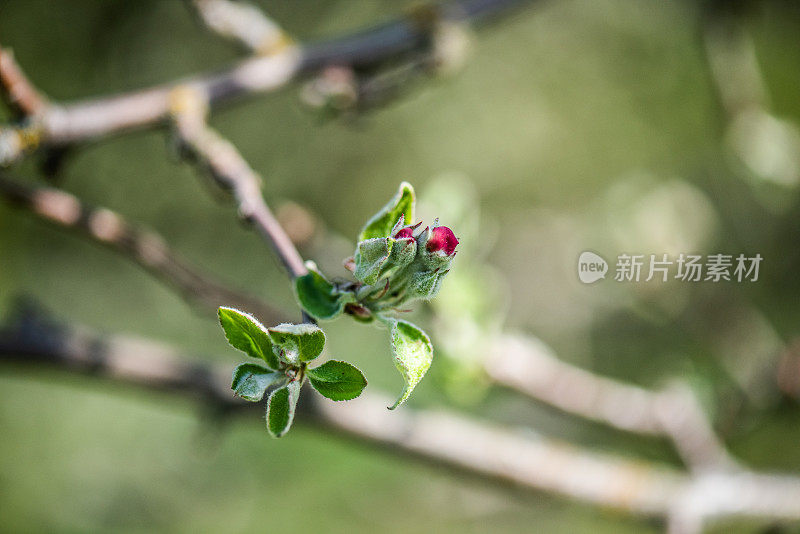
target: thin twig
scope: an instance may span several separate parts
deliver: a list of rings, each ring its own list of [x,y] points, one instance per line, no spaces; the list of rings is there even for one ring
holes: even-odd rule
[[[208,28],[222,36],[238,42],[253,53],[263,55],[270,55],[285,47],[290,41],[278,24],[268,17],[257,7],[247,3],[228,0],[191,0],[191,4]]]
[[[568,444],[482,422],[443,410],[407,410],[389,415],[385,409],[388,399],[373,393],[347,403],[332,403],[308,394],[299,408],[302,414],[300,421],[354,440],[375,444],[388,451],[417,457],[441,466],[449,466],[479,477],[501,481],[521,488],[548,492],[640,516],[669,518],[670,532],[677,534],[698,533],[709,521],[737,516],[779,520],[800,520],[800,477],[764,474],[744,470],[684,474],[670,468],[588,451]],[[100,338],[86,330],[64,327],[29,310],[18,312],[16,320],[0,329],[0,362],[28,366],[42,365],[152,389],[184,394],[215,406],[223,416],[253,405],[234,398],[229,388],[230,367],[205,364],[148,341],[120,338]]]
[[[185,299],[205,312],[215,312],[218,306],[234,306],[247,310],[268,323],[276,324],[285,320],[285,315],[262,301],[248,294],[233,290],[192,266],[169,249],[164,239],[156,233],[130,224],[120,215],[106,208],[87,206],[74,196],[60,189],[49,187],[33,187],[11,179],[0,172],[0,195],[15,206],[24,209],[57,226],[73,230],[84,236],[117,252],[133,261],[155,277],[171,286]]]
[[[207,124],[206,119],[207,106],[203,96],[190,88],[176,90],[173,94],[173,115],[179,141],[190,159],[200,167],[208,170],[216,181],[225,189],[231,192],[237,203],[241,217],[252,223],[265,240],[271,245],[287,270],[292,279],[308,273],[302,258],[289,237],[282,228],[266,203],[261,192],[261,180],[231,143],[224,139]]]

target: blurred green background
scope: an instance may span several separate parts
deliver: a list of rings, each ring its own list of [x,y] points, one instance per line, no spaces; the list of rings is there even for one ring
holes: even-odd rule
[[[211,120],[264,178],[264,193],[274,205],[291,199],[316,214],[331,236],[355,236],[364,219],[387,200],[401,180],[411,181],[422,194],[442,176],[462,175],[480,200],[481,248],[508,288],[506,328],[534,334],[555,348],[562,358],[604,374],[652,387],[675,375],[687,379],[707,401],[732,452],[755,469],[800,470],[800,410],[792,394],[778,389],[773,370],[800,332],[799,168],[791,121],[774,133],[786,146],[779,180],[737,150],[737,134],[712,82],[701,37],[701,5],[692,2],[568,1],[540,2],[476,33],[467,65],[456,76],[425,81],[400,100],[357,120],[322,121],[299,102],[297,86],[222,109]],[[211,531],[458,532],[657,532],[659,525],[540,494],[521,493],[343,441],[300,423],[282,440],[270,440],[258,419],[238,420],[222,428],[209,425],[189,401],[59,374],[0,368],[0,530],[66,532]],[[57,102],[138,88],[225,65],[240,56],[233,45],[206,32],[181,1],[90,1],[4,0],[0,5],[0,38],[39,87]],[[201,357],[234,365],[240,357],[228,348],[214,319],[200,315],[146,273],[111,253],[0,203],[0,313],[9,310],[14,295],[31,294],[56,315],[103,332],[153,337]],[[77,150],[67,162],[60,185],[88,202],[106,206],[159,231],[178,252],[238,287],[249,288],[288,311],[294,307],[291,291],[277,262],[256,235],[241,226],[230,203],[217,201],[198,180],[194,169],[171,158],[163,130],[122,136]],[[668,444],[614,433],[496,390],[466,406],[443,394],[441,360],[437,360],[410,405],[451,407],[606,451],[680,465]],[[612,261],[620,252],[761,254],[765,258],[758,283],[579,284],[574,270],[578,254],[590,248]],[[756,51],[772,113],[786,121],[800,120],[800,11],[794,2],[753,2],[744,12],[744,23]],[[407,2],[259,2],[261,6],[300,41],[329,37],[402,14]],[[359,364],[376,390],[399,391],[401,382],[391,364],[385,333],[342,320],[327,327],[333,352]],[[331,274],[343,275],[340,259],[350,252],[339,237],[303,250]],[[26,161],[15,172],[32,181],[39,180],[35,164]],[[726,524],[719,531],[748,530],[748,524]]]

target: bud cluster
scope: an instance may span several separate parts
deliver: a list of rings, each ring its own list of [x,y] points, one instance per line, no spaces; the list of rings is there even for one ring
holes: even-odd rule
[[[394,364],[402,375],[405,385],[398,399],[389,409],[394,409],[405,401],[428,370],[433,358],[433,345],[425,332],[414,324],[392,316],[391,311],[404,311],[399,307],[415,299],[430,299],[437,294],[444,278],[449,272],[459,241],[449,227],[438,225],[438,218],[432,226],[420,230],[422,223],[413,224],[415,197],[413,187],[404,181],[395,196],[365,224],[358,236],[355,255],[345,261],[345,267],[352,272],[357,281],[329,281],[317,268],[313,262],[306,262],[308,273],[294,279],[294,288],[298,301],[306,313],[318,320],[330,320],[344,313],[362,322],[378,321],[389,327]]]
[[[428,300],[436,295],[456,253],[458,240],[450,228],[438,225],[436,220],[433,226],[419,230],[421,222],[411,225],[405,225],[405,217],[402,213],[387,236],[370,238],[359,242],[351,266],[355,277],[363,285],[356,291],[356,301],[374,312],[396,307],[417,299]]]

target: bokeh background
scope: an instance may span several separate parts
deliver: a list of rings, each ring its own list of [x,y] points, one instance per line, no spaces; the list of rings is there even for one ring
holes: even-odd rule
[[[413,182],[427,206],[448,205],[447,194],[476,203],[472,257],[492,266],[484,282],[497,302],[489,319],[544,340],[567,362],[650,387],[681,376],[700,394],[732,452],[755,469],[800,471],[800,414],[795,353],[800,321],[800,202],[800,137],[792,122],[800,120],[800,8],[791,1],[739,2],[741,21],[758,63],[763,96],[756,115],[739,114],[722,98],[702,36],[709,3],[563,0],[537,3],[475,33],[467,63],[456,75],[419,82],[400,99],[366,115],[325,120],[301,103],[297,86],[222,109],[211,120],[264,178],[264,192],[274,206],[292,201],[315,215],[320,236],[302,249],[327,272],[342,276],[341,262],[364,220],[390,197],[401,179]],[[256,417],[215,426],[189,401],[72,376],[0,367],[0,531],[96,532],[195,531],[454,532],[658,532],[659,525],[542,494],[522,493],[343,441],[299,422],[285,439],[271,440]],[[0,5],[0,38],[39,87],[53,99],[66,101],[142,87],[228,64],[241,55],[233,45],[208,33],[181,1],[4,0]],[[8,312],[16,294],[32,295],[56,316],[97,330],[160,339],[198,357],[234,365],[241,359],[227,345],[213,318],[199,314],[144,272],[112,253],[0,203],[0,312]],[[63,170],[61,186],[89,203],[104,205],[159,231],[178,252],[228,281],[291,311],[294,301],[280,266],[256,235],[238,223],[232,204],[211,196],[190,167],[173,159],[164,131],[148,131],[109,140],[76,150]],[[619,434],[469,380],[449,381],[445,357],[438,358],[409,405],[446,406],[606,451],[680,465],[667,443]],[[757,283],[578,283],[576,257],[588,248],[613,261],[620,252],[761,254],[764,258]],[[406,2],[259,1],[264,10],[300,41],[329,37],[402,14]],[[400,391],[385,333],[342,320],[326,326],[334,353],[360,365],[376,390]],[[32,182],[40,179],[35,164],[26,161],[14,172]],[[720,532],[750,531],[751,525],[736,523],[717,527]],[[431,324],[424,310],[414,320]]]

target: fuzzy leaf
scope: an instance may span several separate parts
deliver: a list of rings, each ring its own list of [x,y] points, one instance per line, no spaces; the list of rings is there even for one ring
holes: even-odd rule
[[[348,363],[340,361],[329,361],[316,368],[307,370],[306,373],[312,386],[322,395],[334,401],[350,400],[359,396],[368,383],[360,370]]]
[[[378,212],[370,219],[361,231],[358,237],[358,242],[379,237],[389,237],[392,229],[402,215],[406,224],[410,224],[413,220],[415,196],[413,188],[408,182],[402,182],[396,195]]]
[[[384,265],[389,258],[394,242],[392,238],[373,238],[358,242],[355,258],[356,266],[354,273],[355,278],[367,285],[374,285],[378,280]]]
[[[304,361],[310,361],[320,356],[325,344],[325,334],[318,326],[311,324],[293,324],[285,323],[268,329],[269,335],[274,345],[275,350],[279,353],[281,358],[290,363],[294,364]]]
[[[406,401],[415,387],[424,376],[431,364],[433,356],[433,346],[427,335],[415,325],[409,322],[401,320],[394,320],[391,330],[391,342],[395,365],[401,373],[406,384],[398,400],[388,409],[394,409]]]
[[[256,402],[262,400],[266,390],[270,385],[284,376],[282,373],[274,372],[256,364],[246,363],[238,366],[233,373],[231,387],[237,396],[249,401]]]
[[[232,308],[220,307],[218,311],[219,320],[228,341],[233,347],[244,352],[252,357],[262,359],[271,370],[278,370],[278,360],[273,351],[270,338],[265,328],[259,321],[249,314]]]
[[[294,287],[299,304],[308,314],[317,319],[323,320],[332,319],[341,313],[344,306],[348,300],[345,295],[337,295],[334,286],[310,264],[308,274],[295,278]]]
[[[274,437],[278,438],[284,435],[289,429],[293,421],[296,405],[299,395],[301,384],[299,381],[293,381],[275,390],[270,394],[267,405],[266,423],[268,432]]]

